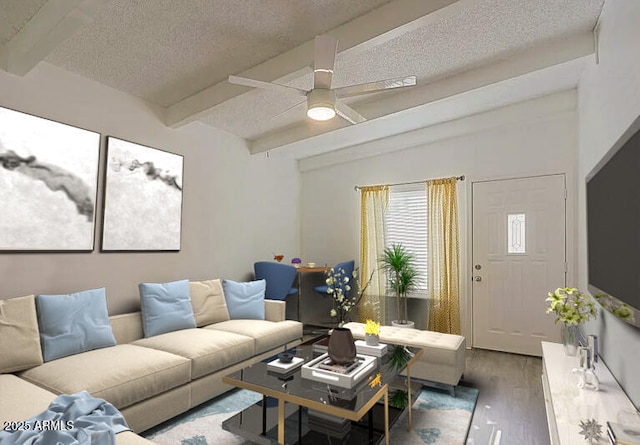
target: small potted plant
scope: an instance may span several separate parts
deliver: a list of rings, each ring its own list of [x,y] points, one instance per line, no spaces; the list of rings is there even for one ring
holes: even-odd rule
[[[376,322],[367,318],[365,328],[364,326],[366,344],[372,346],[377,346],[379,343],[379,339],[380,323]]]
[[[299,268],[301,264],[301,259],[297,257],[293,257],[295,258],[292,258],[291,263],[294,267]]]
[[[384,249],[383,255],[380,259],[383,269],[386,273],[390,288],[395,292],[397,307],[397,320],[392,321],[392,325],[398,327],[413,327],[414,323],[408,320],[407,313],[407,304],[408,294],[417,287],[418,274],[415,267],[413,255],[405,249],[404,245],[395,243]]]

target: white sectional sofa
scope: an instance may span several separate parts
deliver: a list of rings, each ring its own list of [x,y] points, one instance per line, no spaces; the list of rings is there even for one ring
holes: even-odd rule
[[[196,327],[145,337],[142,312],[110,316],[109,321],[116,342],[114,346],[101,347],[43,362],[36,316],[35,296],[0,301],[0,423],[23,420],[39,413],[59,394],[71,394],[84,390],[113,404],[124,416],[133,432],[141,432],[192,408],[230,389],[222,380],[222,376],[261,360],[302,342],[302,323],[285,319],[285,302],[264,300],[264,319],[232,319],[224,307],[224,296],[219,280],[191,283],[193,311]],[[123,432],[116,436],[118,445],[151,443],[131,432]]]

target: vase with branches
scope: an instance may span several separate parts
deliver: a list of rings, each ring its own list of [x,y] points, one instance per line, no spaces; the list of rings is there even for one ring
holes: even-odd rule
[[[391,289],[395,292],[397,308],[398,325],[406,325],[410,324],[408,320],[407,311],[407,304],[408,294],[417,288],[418,273],[415,266],[413,256],[401,243],[394,243],[385,249],[381,258],[382,268],[386,273],[388,282]]]
[[[326,272],[327,277],[325,281],[327,285],[327,293],[333,298],[334,306],[330,312],[330,316],[336,320],[338,327],[342,327],[346,322],[350,321],[350,311],[359,304],[362,297],[373,277],[373,272],[366,283],[359,285],[357,284],[358,274],[358,269],[354,270],[350,277],[342,268],[336,271],[331,269]],[[353,290],[352,285],[355,281],[357,288]]]

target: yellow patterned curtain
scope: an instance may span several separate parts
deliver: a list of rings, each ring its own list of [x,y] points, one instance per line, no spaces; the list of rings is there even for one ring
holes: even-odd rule
[[[371,280],[363,295],[359,308],[359,317],[361,322],[372,319],[382,323],[385,289],[386,285],[384,275],[378,266],[378,260],[383,253],[385,245],[384,236],[384,216],[387,208],[389,192],[387,186],[369,186],[361,188],[361,231],[360,254],[360,285],[364,286],[371,276]]]
[[[428,211],[428,285],[430,307],[428,325],[428,329],[439,332],[455,334],[460,334],[459,267],[459,246],[457,192],[457,177],[427,181]]]

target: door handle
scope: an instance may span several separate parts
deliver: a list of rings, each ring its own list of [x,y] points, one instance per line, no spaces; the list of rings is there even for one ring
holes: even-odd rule
[[[477,282],[478,282],[482,281],[482,277],[480,276],[476,276],[472,279]]]

